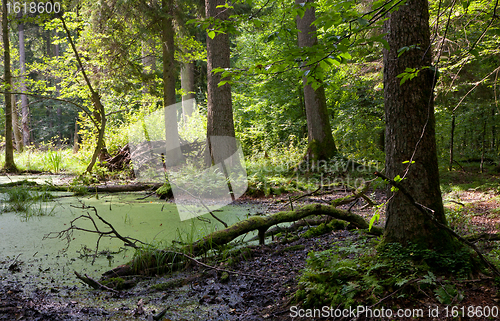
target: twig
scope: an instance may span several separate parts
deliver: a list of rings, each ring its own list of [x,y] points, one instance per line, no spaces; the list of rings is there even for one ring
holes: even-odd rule
[[[463,167],[458,161],[454,160],[455,164],[456,162],[462,170],[463,171],[465,172],[465,169]]]
[[[431,214],[429,212],[434,212],[430,209],[416,202],[410,193],[400,184],[382,174],[378,172],[375,172],[374,175],[379,177],[389,182],[393,186],[399,189],[418,210],[427,217],[438,227],[445,230],[453,236],[463,243],[467,245],[471,248],[476,252],[483,263],[490,268],[490,269],[495,275],[500,276],[500,271],[490,262],[485,258],[481,252],[475,245],[459,235],[453,230],[447,226],[441,223]]]
[[[452,200],[447,201],[453,203],[460,205],[464,207],[466,205],[464,204],[463,203]]]
[[[77,277],[79,279],[88,285],[95,289],[99,290],[103,290],[111,292],[116,294],[120,293],[120,292],[114,289],[108,287],[91,278],[86,274],[85,275],[85,276],[80,275],[78,272],[74,271],[74,273]]]
[[[297,197],[293,198],[292,199],[289,195],[289,202],[292,211],[294,210],[293,207],[293,201],[296,201],[303,198],[314,194],[320,190],[321,188],[321,186],[312,192],[308,193],[307,193]],[[287,205],[285,205],[278,208],[279,209],[280,209]]]
[[[124,242],[124,245],[136,249],[140,248],[135,243],[147,244],[139,240],[129,237],[125,237],[118,233],[114,227],[108,222],[101,217],[98,213],[96,208],[92,206],[86,206],[83,202],[81,207],[70,205],[74,208],[85,209],[93,209],[94,213],[103,223],[107,225],[111,229],[108,231],[101,231],[98,226],[94,218],[88,213],[85,215],[81,215],[70,221],[70,227],[64,230],[57,232],[51,232],[45,235],[43,239],[50,238],[65,238],[68,246],[72,240],[73,232],[76,230],[91,233],[97,234],[99,235],[94,253],[94,258],[92,262],[93,265],[97,256],[100,243],[101,237],[117,238]],[[77,221],[81,219],[86,219],[90,220],[94,228],[95,229],[89,229],[80,227],[74,224]]]
[[[124,237],[118,233],[114,227],[108,222],[101,217],[98,213],[96,208],[93,206],[88,206],[82,203],[82,209],[93,209],[94,212],[97,217],[112,230],[108,232],[98,232],[103,235],[106,234],[114,234],[118,239],[122,240],[125,244],[125,246],[129,246],[134,248],[136,249],[139,247],[134,243],[136,242],[140,242],[142,244],[147,244],[139,240],[127,237]],[[97,227],[93,219],[92,221],[97,231]],[[78,208],[78,207],[73,206],[73,207]]]
[[[213,213],[204,203],[201,199],[201,198],[194,196],[193,194],[186,190],[180,187],[174,183],[172,182],[169,183],[173,185],[177,188],[187,193],[192,197],[197,199],[200,203],[212,217],[218,221],[222,224],[223,224],[225,228],[228,228],[228,225],[214,214]]]

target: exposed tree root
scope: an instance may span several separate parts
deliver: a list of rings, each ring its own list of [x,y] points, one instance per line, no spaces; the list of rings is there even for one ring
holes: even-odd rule
[[[393,186],[399,189],[407,198],[420,212],[426,216],[437,226],[443,230],[449,233],[453,236],[458,240],[468,246],[476,252],[479,258],[495,275],[500,277],[500,272],[496,266],[488,260],[476,246],[476,245],[469,240],[459,235],[453,230],[447,226],[437,221],[432,212],[426,207],[416,202],[412,195],[400,184],[382,174],[376,171],[374,174],[388,182]]]

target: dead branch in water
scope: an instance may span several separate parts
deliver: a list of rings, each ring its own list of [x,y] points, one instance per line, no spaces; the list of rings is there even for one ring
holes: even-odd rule
[[[51,232],[45,235],[43,239],[55,239],[53,238],[65,239],[67,243],[67,248],[72,240],[74,231],[81,231],[96,234],[98,235],[95,251],[93,258],[92,264],[95,262],[98,252],[100,241],[103,237],[114,238],[118,239],[124,242],[124,246],[131,247],[135,249],[139,248],[138,243],[145,245],[146,243],[134,238],[122,236],[111,224],[98,214],[97,209],[93,206],[88,206],[81,202],[82,206],[80,207],[71,205],[72,207],[82,209],[93,210],[95,216],[110,229],[108,230],[101,230],[98,225],[95,218],[87,210],[87,214],[81,215],[70,221],[70,227],[64,230],[57,232]],[[79,227],[76,223],[81,220],[86,220],[91,220],[94,229],[90,229]]]

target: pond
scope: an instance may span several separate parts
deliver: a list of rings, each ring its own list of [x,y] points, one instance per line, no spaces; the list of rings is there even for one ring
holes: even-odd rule
[[[19,214],[8,212],[0,213],[0,267],[0,279],[23,283],[26,292],[41,286],[49,287],[70,286],[77,284],[78,280],[73,276],[73,270],[97,278],[105,271],[131,260],[135,251],[130,248],[124,248],[122,240],[102,238],[99,243],[100,254],[92,265],[93,256],[98,236],[89,232],[75,231],[67,238],[57,238],[57,233],[69,228],[73,219],[76,226],[87,229],[93,229],[93,224],[89,219],[77,218],[90,212],[100,230],[109,231],[108,227],[98,220],[92,209],[82,209],[82,204],[95,207],[99,215],[111,224],[121,235],[134,238],[149,244],[172,246],[172,241],[183,242],[195,241],[204,235],[225,227],[207,214],[191,220],[181,221],[174,204],[159,200],[152,196],[144,199],[145,193],[122,193],[91,195],[76,198],[68,193],[52,193],[58,196],[53,202],[44,203],[50,215],[32,217],[28,219]],[[249,215],[259,212],[259,208],[252,205],[244,206],[225,206],[214,214],[229,225],[244,219]],[[20,272],[13,273],[7,269],[16,260],[23,263],[19,265]],[[53,239],[45,237],[52,232]]]

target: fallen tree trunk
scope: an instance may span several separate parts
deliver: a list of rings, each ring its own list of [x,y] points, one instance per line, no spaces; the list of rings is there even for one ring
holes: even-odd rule
[[[192,244],[184,247],[183,250],[188,252],[195,256],[201,255],[212,248],[226,244],[230,242],[239,236],[255,230],[259,230],[259,243],[264,244],[265,233],[271,226],[282,223],[294,222],[312,215],[327,215],[334,218],[350,222],[359,229],[369,229],[369,224],[360,216],[334,207],[334,206],[318,204],[314,204],[304,206],[294,211],[279,212],[268,216],[255,216],[243,221],[237,223],[225,229],[213,232]],[[383,228],[372,227],[368,233],[379,236],[383,234]]]
[[[84,187],[90,192],[105,192],[109,193],[128,192],[138,191],[155,190],[164,185],[161,183],[137,183],[139,184],[117,185],[110,185],[88,186]],[[22,181],[12,182],[10,183],[0,184],[0,189],[5,188],[9,188],[19,186],[28,186],[32,188],[36,188],[45,189],[48,191],[67,191],[72,188],[64,184],[60,186],[56,185],[37,184],[36,182],[24,180]]]
[[[344,210],[338,209],[330,205],[313,204],[304,206],[296,210],[280,212],[267,216],[255,216],[243,221],[237,223],[225,229],[213,232],[192,244],[185,246],[177,251],[166,249],[162,250],[158,250],[154,253],[149,252],[143,259],[139,254],[133,261],[106,272],[102,276],[103,279],[114,277],[121,277],[140,273],[143,274],[150,274],[148,266],[154,267],[153,272],[159,273],[163,273],[174,270],[176,265],[182,264],[182,256],[178,253],[190,253],[190,257],[197,257],[218,246],[224,245],[230,242],[239,236],[255,230],[259,230],[259,238],[260,244],[264,244],[264,237],[268,228],[277,224],[298,221],[312,215],[326,215],[330,217],[349,222],[358,228],[365,229],[367,233],[378,236],[383,235],[383,229],[374,226],[368,231],[369,225],[362,217]]]
[[[500,233],[480,233],[478,234],[473,234],[465,236],[463,238],[468,241],[474,243],[480,240],[491,241],[499,241],[500,239]]]
[[[87,188],[89,192],[102,192],[113,193],[122,192],[141,191],[157,189],[163,185],[162,183],[155,183],[153,184],[141,184],[119,185],[110,185],[92,186],[88,186]]]

